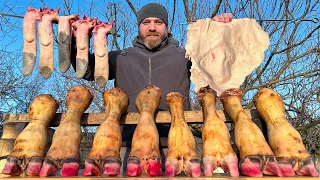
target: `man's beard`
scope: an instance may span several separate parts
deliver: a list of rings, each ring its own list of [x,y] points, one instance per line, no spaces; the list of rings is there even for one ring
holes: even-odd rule
[[[156,48],[157,47],[161,44],[162,40],[161,41],[160,37],[156,37],[158,38],[151,38],[153,39],[149,38],[145,38],[144,40],[144,44],[145,44],[147,48],[152,49]]]
[[[142,37],[139,31],[139,35],[141,39],[144,43],[147,48],[151,50],[159,46],[163,40],[164,38],[165,40],[166,36],[161,36],[159,33],[155,32],[151,32],[147,33],[147,37]],[[156,36],[158,37],[155,38],[148,38],[148,36],[153,36],[151,35]]]

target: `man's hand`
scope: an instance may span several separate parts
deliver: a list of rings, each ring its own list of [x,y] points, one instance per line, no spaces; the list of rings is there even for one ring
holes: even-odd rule
[[[225,23],[228,23],[232,21],[232,14],[228,13],[224,13],[224,14],[219,15],[212,18],[213,22],[214,21]]]

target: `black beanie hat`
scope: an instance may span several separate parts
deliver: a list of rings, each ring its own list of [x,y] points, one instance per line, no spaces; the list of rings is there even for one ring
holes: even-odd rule
[[[138,24],[140,25],[141,23],[145,18],[152,17],[160,18],[167,26],[168,24],[168,13],[166,9],[162,5],[155,3],[149,3],[141,8],[138,13]]]

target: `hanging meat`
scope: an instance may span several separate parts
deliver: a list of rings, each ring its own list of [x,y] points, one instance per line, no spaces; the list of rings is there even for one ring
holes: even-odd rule
[[[86,72],[88,67],[89,49],[89,37],[91,36],[92,30],[96,24],[97,18],[93,19],[84,15],[82,19],[83,20],[78,20],[72,23],[72,27],[74,28],[75,32],[77,49],[76,62],[76,77],[82,79]]]
[[[58,23],[58,16],[59,8],[55,10],[44,7],[42,10],[40,7],[39,18],[40,21],[38,25],[38,30],[40,50],[40,62],[39,66],[41,75],[46,79],[50,77],[53,71],[54,59],[54,49],[53,44],[54,46],[53,37],[52,22],[56,23],[57,21]]]
[[[66,99],[66,103],[67,111],[64,115],[58,127],[55,132],[53,137],[52,144],[46,155],[42,168],[39,175],[42,177],[46,176],[55,175],[58,170],[62,167],[60,175],[63,176],[77,176],[79,167],[79,149],[81,138],[81,127],[80,123],[81,117],[86,110],[89,106],[93,98],[91,92],[84,86],[73,86],[68,92]]]
[[[128,97],[125,91],[119,88],[114,88],[109,90],[104,93],[104,101],[106,108],[106,119],[99,127],[96,133],[93,141],[92,148],[88,155],[85,162],[85,166],[83,174],[85,176],[100,176],[104,168],[104,174],[113,176],[120,174],[121,159],[120,158],[120,151],[122,140],[120,125],[120,118],[122,114],[126,112],[128,104]]]
[[[134,132],[132,140],[132,145],[128,160],[126,172],[128,176],[140,176],[144,168],[148,176],[161,176],[162,172],[161,167],[162,167],[161,156],[159,148],[159,136],[158,131],[156,127],[154,114],[159,105],[162,92],[157,86],[149,85],[140,92],[137,97],[135,103],[138,110],[140,114],[140,118],[137,126]]]
[[[24,17],[23,24],[23,36],[24,40],[23,57],[23,75],[26,76],[30,75],[32,73],[34,66],[36,62],[36,53],[37,49],[36,46],[37,41],[36,34],[36,24],[37,20],[39,17],[39,12],[37,9],[31,8],[29,7]]]
[[[268,129],[268,141],[271,147],[277,158],[277,160],[284,176],[295,176],[295,172],[298,175],[311,176],[315,176],[315,177],[319,175],[315,167],[310,154],[306,149],[303,143],[301,136],[297,130],[291,125],[285,117],[285,111],[284,104],[282,99],[276,92],[271,89],[263,88],[257,92],[257,93],[254,97],[254,103],[260,116],[266,122]]]
[[[79,19],[79,15],[70,15],[68,16],[60,16],[59,19],[58,30],[59,56],[59,65],[60,71],[64,73],[65,72],[69,69],[71,62],[71,49],[72,31],[71,24],[75,21]]]
[[[209,86],[217,92],[218,96],[224,91],[233,88],[239,88],[246,76],[250,74],[253,70],[263,62],[264,58],[264,52],[270,44],[268,34],[262,30],[258,23],[253,19],[243,18],[245,19],[235,19],[228,23],[216,22],[209,18],[207,19],[200,19],[188,26],[188,38],[186,46],[186,56],[190,58],[192,62],[191,73],[191,79],[195,86],[197,91],[202,87]]]
[[[201,174],[200,164],[200,160],[199,156],[196,151],[196,145],[195,140],[191,131],[188,125],[185,121],[184,114],[184,98],[180,93],[176,92],[172,92],[166,95],[166,103],[170,110],[171,116],[171,126],[169,131],[168,140],[168,152],[166,156],[165,172],[167,177],[172,177],[179,174],[184,171],[188,176],[195,177],[199,177]]]
[[[15,141],[14,147],[12,151],[8,156],[7,161],[4,168],[2,172],[3,174],[14,175],[19,175],[26,169],[26,174],[30,176],[37,176],[41,169],[45,151],[47,147],[48,142],[48,137],[47,133],[49,124],[55,115],[59,105],[57,101],[50,95],[39,95],[31,102],[29,110],[29,123],[25,128],[17,137]]]
[[[95,62],[95,66],[94,77],[96,82],[100,87],[104,87],[108,79],[109,74],[108,53],[107,35],[109,34],[112,28],[113,24],[114,23],[108,24],[110,23],[103,23],[100,21],[95,26],[93,30],[94,34],[94,42]]]
[[[197,98],[201,105],[203,110],[204,116],[205,117],[202,131],[203,149],[203,158],[204,170],[205,176],[212,176],[212,172],[218,167],[222,167],[226,171],[233,177],[239,176],[238,163],[238,159],[232,148],[227,127],[225,123],[218,115],[215,109],[216,105],[216,93],[210,87],[206,87],[200,89],[198,93]]]
[[[242,173],[249,176],[254,177],[262,177],[263,174],[270,175],[276,175],[282,177],[283,175],[280,169],[275,156],[269,145],[267,143],[261,131],[257,125],[253,122],[245,112],[242,107],[241,102],[242,97],[242,93],[240,89],[230,89],[222,93],[220,97],[224,107],[226,113],[232,120],[234,125],[235,135],[235,143],[237,147],[240,152],[240,162],[239,166]]]

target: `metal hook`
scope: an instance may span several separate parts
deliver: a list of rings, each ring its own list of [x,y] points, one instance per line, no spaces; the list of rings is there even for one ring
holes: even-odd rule
[[[6,16],[11,17],[20,18],[24,18],[24,16],[21,16],[9,14],[4,13],[6,14],[2,13],[0,13],[0,17]]]
[[[257,20],[255,21],[266,22],[282,22],[280,21],[287,22],[294,22],[303,21],[315,23],[315,24],[319,22],[320,20],[320,18],[315,18],[311,19],[296,19],[298,20],[292,19],[265,19]],[[182,25],[187,25],[191,23],[195,22],[197,21],[191,21],[193,22],[179,23]]]
[[[314,23],[318,23],[320,19],[319,18],[315,18],[313,19],[296,19],[298,20],[292,19],[282,19],[284,20],[280,19],[269,19],[255,20],[258,21],[281,21],[279,22],[284,21],[288,21],[286,22],[291,21],[308,21]]]

